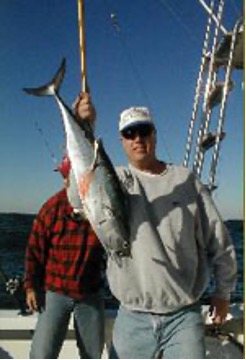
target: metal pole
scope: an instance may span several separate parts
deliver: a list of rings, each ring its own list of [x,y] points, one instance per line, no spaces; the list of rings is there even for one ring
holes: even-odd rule
[[[78,5],[78,15],[79,35],[80,54],[81,60],[81,75],[82,87],[82,91],[85,92],[87,91],[87,87],[86,70],[86,57],[85,38],[85,30],[84,11],[84,2],[83,0],[79,0],[77,1]]]

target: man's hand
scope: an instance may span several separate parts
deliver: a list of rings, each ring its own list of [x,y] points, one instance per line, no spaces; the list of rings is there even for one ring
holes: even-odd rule
[[[80,123],[85,120],[90,122],[90,123],[92,127],[94,123],[96,118],[96,112],[94,107],[91,101],[90,95],[88,93],[82,92],[78,96],[73,104],[73,106],[74,112],[78,122]]]
[[[28,306],[28,307],[31,312],[38,311],[39,307],[38,304],[37,297],[36,293],[34,289],[27,289],[26,294],[26,302]]]
[[[212,320],[215,325],[219,325],[223,324],[226,320],[229,308],[229,304],[230,304],[228,300],[220,299],[222,298],[212,297],[210,305],[209,314],[211,316],[213,316]]]

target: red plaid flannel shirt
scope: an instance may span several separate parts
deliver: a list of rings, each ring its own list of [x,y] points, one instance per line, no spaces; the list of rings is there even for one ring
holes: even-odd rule
[[[47,201],[41,209],[34,222],[26,250],[25,265],[25,289],[33,288],[36,289],[39,287],[52,291],[64,294],[75,299],[81,299],[87,294],[98,291],[102,284],[102,270],[104,262],[104,250],[87,220],[76,220],[72,218],[73,211],[68,201],[65,188]]]

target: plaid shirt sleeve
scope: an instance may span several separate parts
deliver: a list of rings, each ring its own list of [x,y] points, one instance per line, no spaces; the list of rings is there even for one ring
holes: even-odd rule
[[[51,211],[47,211],[50,209],[50,204],[51,200],[48,200],[43,206],[34,221],[33,226],[31,231],[26,249],[25,260],[25,277],[24,286],[26,290],[30,289],[43,287],[45,265],[47,258],[47,254],[49,242],[50,234],[49,234],[52,221]]]

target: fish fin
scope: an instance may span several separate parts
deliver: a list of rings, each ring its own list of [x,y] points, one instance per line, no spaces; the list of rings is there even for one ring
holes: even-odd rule
[[[95,171],[95,170],[99,163],[98,161],[99,159],[99,151],[101,147],[102,142],[101,139],[98,139],[94,141],[94,157],[93,161],[91,165],[91,171]]]
[[[36,88],[23,88],[23,92],[24,91],[28,94],[34,95],[37,96],[52,96],[58,93],[65,74],[66,64],[65,58],[64,57],[59,68],[52,80],[47,84],[43,86]]]

